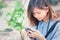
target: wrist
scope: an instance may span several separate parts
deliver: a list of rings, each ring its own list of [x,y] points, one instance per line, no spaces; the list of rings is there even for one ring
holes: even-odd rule
[[[42,35],[41,35],[37,37],[39,38],[37,39],[42,40],[46,40],[46,38]]]

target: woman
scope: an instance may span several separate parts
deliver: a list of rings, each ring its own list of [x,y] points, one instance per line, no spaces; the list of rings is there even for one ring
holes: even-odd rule
[[[50,34],[46,37],[45,37],[49,30],[52,26],[52,24],[53,26],[55,22],[59,20],[56,19],[58,19],[58,15],[54,12],[47,0],[30,0],[28,7],[28,11],[27,9],[28,15],[27,13],[28,17],[29,21],[30,21],[30,25],[33,26],[31,28],[35,29],[33,31],[29,30],[28,31],[24,30],[22,30],[22,34],[23,38],[25,34],[26,35],[30,37],[31,39],[32,40],[60,40],[60,22],[58,22],[55,26],[55,27]]]

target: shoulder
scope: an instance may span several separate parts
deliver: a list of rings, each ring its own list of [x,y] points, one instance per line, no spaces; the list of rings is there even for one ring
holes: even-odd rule
[[[60,30],[60,20],[55,21],[58,23],[56,25],[57,30]],[[58,22],[57,21],[58,21]]]
[[[51,26],[55,26],[55,28],[60,28],[60,20],[51,20],[50,24]]]
[[[60,26],[60,19],[57,19],[53,21],[55,25],[56,23],[56,26]]]
[[[58,18],[57,18],[53,20],[51,21],[57,24],[55,25],[59,25],[60,23],[60,17]]]
[[[56,21],[58,23],[56,24],[60,26],[60,19],[58,19],[54,21]]]

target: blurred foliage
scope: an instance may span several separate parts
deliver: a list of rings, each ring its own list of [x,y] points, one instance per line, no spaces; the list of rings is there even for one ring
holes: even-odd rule
[[[12,15],[10,22],[9,20],[8,23],[9,25],[13,27],[19,31],[22,29],[23,17],[23,13],[24,11],[22,6],[20,2],[16,2],[16,7],[13,12]]]
[[[4,9],[4,12],[6,15],[5,19],[8,21],[8,25],[13,28],[19,31],[21,31],[22,27],[23,27],[23,23],[24,13],[24,8],[21,2],[19,1],[12,1],[7,7],[5,11]]]
[[[2,0],[0,0],[0,9],[4,8],[4,6],[2,2]]]

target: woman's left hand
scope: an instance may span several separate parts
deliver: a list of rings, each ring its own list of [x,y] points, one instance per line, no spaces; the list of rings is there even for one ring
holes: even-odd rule
[[[40,40],[45,40],[45,38],[38,30],[34,30],[32,31],[28,30],[27,33],[28,31],[28,36],[34,38],[38,38]]]

